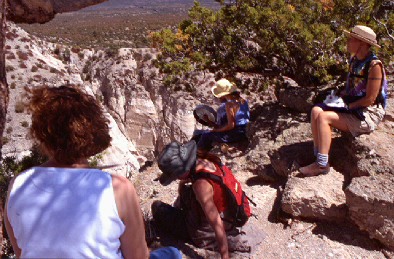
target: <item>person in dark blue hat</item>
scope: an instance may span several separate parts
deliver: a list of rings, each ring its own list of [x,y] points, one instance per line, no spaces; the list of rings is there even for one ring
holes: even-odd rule
[[[229,258],[229,252],[233,251],[250,252],[250,247],[241,236],[241,231],[232,224],[229,224],[229,216],[226,210],[226,194],[219,184],[207,179],[202,178],[192,182],[192,175],[199,172],[219,172],[221,169],[221,162],[219,158],[209,153],[201,154],[197,154],[197,146],[195,141],[191,140],[185,144],[181,144],[177,142],[172,142],[165,147],[158,159],[158,165],[162,172],[161,176],[158,179],[163,186],[167,185],[176,180],[180,180],[178,192],[179,196],[178,203],[175,207],[160,201],[155,201],[152,205],[152,214],[155,222],[159,229],[185,241],[190,241],[198,247],[219,251],[222,258]]]

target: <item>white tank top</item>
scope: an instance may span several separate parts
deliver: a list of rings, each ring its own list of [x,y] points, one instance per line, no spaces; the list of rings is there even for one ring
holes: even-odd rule
[[[8,217],[18,244],[22,251],[21,258],[122,258],[120,247],[120,236],[124,233],[125,227],[118,214],[113,191],[111,174],[95,169],[79,169],[34,167],[18,175],[11,190],[8,205]]]

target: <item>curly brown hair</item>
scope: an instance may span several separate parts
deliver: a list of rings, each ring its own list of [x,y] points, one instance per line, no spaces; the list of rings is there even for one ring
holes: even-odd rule
[[[32,114],[32,124],[30,129],[32,136],[48,154],[58,162],[66,164],[72,164],[76,162],[80,159],[87,158],[103,151],[110,145],[111,139],[109,133],[108,120],[105,116],[102,108],[95,98],[73,85],[64,85],[59,87],[47,87],[43,86],[29,90],[29,109]]]

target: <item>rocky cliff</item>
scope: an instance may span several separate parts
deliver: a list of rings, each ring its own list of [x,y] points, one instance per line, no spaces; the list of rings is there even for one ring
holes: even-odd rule
[[[55,44],[33,37],[13,24],[7,34],[6,57],[10,95],[6,131],[3,138],[8,142],[3,146],[3,154],[14,155],[24,155],[33,144],[26,138],[30,119],[23,106],[23,88],[44,84],[55,86],[67,83],[79,84],[103,104],[111,121],[112,147],[103,153],[102,164],[120,164],[111,171],[134,178],[138,170],[149,161],[153,161],[164,145],[172,140],[185,141],[191,137],[193,130],[202,126],[196,124],[192,114],[193,107],[201,103],[216,106],[210,92],[214,79],[214,74],[198,72],[187,82],[189,86],[180,91],[174,91],[163,84],[162,76],[152,63],[157,54],[154,49],[121,49],[115,52],[83,49]],[[250,101],[252,120],[248,128],[249,142],[242,148],[236,146],[235,153],[220,154],[235,171],[248,172],[267,182],[279,184],[277,199],[283,212],[290,217],[316,221],[351,222],[389,248],[393,247],[393,200],[389,191],[379,190],[382,182],[391,183],[394,176],[394,101],[391,95],[385,120],[373,134],[355,138],[335,130],[330,157],[332,174],[304,179],[293,178],[298,168],[313,161],[312,144],[308,113],[320,93],[316,89],[298,86],[294,81],[285,78],[282,82],[261,91],[253,91],[245,97]],[[238,80],[254,82],[252,88],[259,89],[258,85],[265,80],[258,75],[236,74]],[[391,94],[393,90],[392,66],[388,66]],[[383,208],[372,212],[375,207]],[[368,190],[362,186],[370,186]]]
[[[44,23],[52,20],[54,16],[58,13],[68,12],[73,11],[79,10],[85,7],[101,3],[108,0],[31,0],[27,1],[23,0],[12,0],[8,2],[8,12],[7,17],[11,20],[18,23]]]
[[[153,66],[152,61],[157,53],[151,49],[120,49],[116,53],[75,48],[64,46],[43,41],[28,34],[18,27],[11,24],[7,34],[6,55],[7,76],[10,87],[10,102],[4,139],[3,154],[22,156],[31,148],[32,143],[26,138],[30,121],[30,117],[25,110],[23,97],[24,87],[32,87],[44,84],[55,86],[68,83],[80,85],[102,102],[108,112],[112,122],[111,127],[114,142],[110,150],[104,152],[102,162],[106,164],[120,164],[123,165],[112,170],[125,174],[124,169],[136,170],[148,160],[152,160],[167,142],[175,139],[182,141],[190,138],[196,125],[192,113],[193,107],[204,100],[198,97],[208,93],[201,94],[202,90],[197,90],[194,95],[180,91],[175,93],[163,85],[158,69]],[[215,80],[211,74],[201,74],[196,85],[203,89]]]

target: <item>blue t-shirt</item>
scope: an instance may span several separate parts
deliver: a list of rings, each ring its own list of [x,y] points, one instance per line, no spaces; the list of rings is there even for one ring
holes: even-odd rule
[[[246,126],[248,123],[250,119],[250,113],[249,106],[247,101],[246,100],[243,104],[239,102],[240,107],[235,116],[236,127],[237,126]],[[226,103],[222,103],[218,109],[217,112],[217,123],[219,126],[223,126],[227,124],[227,122]]]

